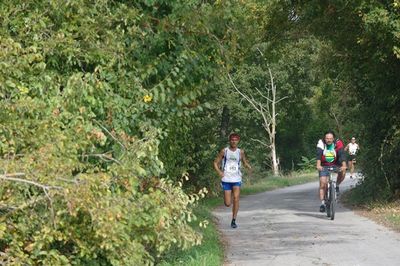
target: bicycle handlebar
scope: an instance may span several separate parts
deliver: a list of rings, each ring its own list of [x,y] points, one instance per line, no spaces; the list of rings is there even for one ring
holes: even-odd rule
[[[325,169],[331,172],[339,172],[339,167],[329,166],[328,167],[324,167]]]

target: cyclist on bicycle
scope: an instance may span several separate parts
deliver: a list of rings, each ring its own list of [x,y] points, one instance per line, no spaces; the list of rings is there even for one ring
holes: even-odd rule
[[[325,212],[325,202],[324,198],[325,192],[327,188],[327,184],[329,173],[328,168],[331,167],[340,168],[340,171],[338,172],[337,183],[336,191],[339,192],[339,184],[344,180],[347,166],[346,165],[346,161],[343,142],[337,138],[335,141],[335,135],[333,131],[329,131],[324,134],[324,138],[318,141],[317,148],[317,160],[316,167],[319,172],[320,187],[319,188],[320,199],[321,201],[320,212]]]

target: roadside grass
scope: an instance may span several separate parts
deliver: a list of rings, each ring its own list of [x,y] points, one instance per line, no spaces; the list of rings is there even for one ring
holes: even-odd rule
[[[361,199],[359,193],[358,194],[355,188],[343,194],[341,202],[347,207],[351,209],[356,213],[363,216],[368,218],[395,231],[400,232],[400,200],[395,201],[391,202],[371,202],[373,201],[366,202]]]
[[[224,250],[220,235],[215,224],[211,213],[214,208],[223,204],[222,191],[218,197],[211,197],[201,201],[194,212],[197,217],[197,222],[192,224],[195,229],[201,231],[203,235],[203,240],[201,245],[193,247],[187,250],[172,250],[166,255],[162,259],[157,265],[168,266],[179,265],[202,266],[218,266],[223,264],[224,256]],[[244,183],[241,191],[241,195],[248,195],[280,188],[309,182],[318,180],[315,172],[309,172],[305,173],[295,173],[279,177],[266,177],[266,175],[258,174],[250,178],[244,179]],[[199,221],[208,220],[209,222],[208,226],[204,229],[199,227]]]
[[[157,263],[157,265],[168,266],[182,265],[197,266],[205,266],[222,265],[224,254],[223,246],[220,241],[218,232],[211,213],[212,209],[221,204],[221,198],[213,197],[201,201],[194,212],[197,218],[197,221],[192,223],[193,228],[196,230],[201,231],[203,235],[203,240],[201,245],[193,247],[187,250],[173,250],[163,257],[161,262]],[[199,228],[199,222],[205,220],[210,221],[206,228]]]
[[[391,209],[391,213],[385,216],[388,221],[389,222],[398,230],[396,231],[400,231],[400,207],[399,209],[397,205],[397,208],[395,209]],[[394,212],[396,213],[393,213]]]
[[[264,177],[261,175],[256,175],[252,178],[244,179],[243,185],[241,191],[241,195],[249,195],[262,192],[284,187],[296,185],[314,181],[318,181],[317,175],[315,171],[311,172],[297,172],[290,174],[282,176],[278,176]]]

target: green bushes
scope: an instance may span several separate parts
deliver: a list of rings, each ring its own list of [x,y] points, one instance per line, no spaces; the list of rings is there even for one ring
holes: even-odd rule
[[[165,13],[154,13],[153,5],[146,3],[131,5],[116,1],[99,1],[95,3],[82,0],[70,2],[54,1],[2,1],[0,5],[0,243],[1,263],[9,265],[133,265],[154,264],[155,258],[172,248],[187,248],[200,242],[202,236],[187,224],[193,220],[192,207],[205,191],[189,195],[183,191],[181,177],[184,167],[166,168],[160,157],[160,140],[172,143],[174,139],[168,139],[169,122],[189,121],[202,108],[200,104],[191,105],[202,93],[202,84],[210,71],[203,68],[203,55],[190,48],[191,38],[182,38],[180,26],[173,26],[169,32],[158,28],[185,18],[186,10],[163,4],[166,12],[176,12],[170,22]],[[175,182],[160,178],[166,171],[174,176]],[[154,16],[158,16],[160,24],[154,22]]]
[[[143,132],[142,139],[127,136],[123,131],[111,132],[94,120],[89,120],[60,113],[47,111],[42,113],[34,111],[35,119],[27,121],[24,128],[17,123],[18,119],[2,120],[3,131],[18,138],[9,138],[2,150],[3,158],[0,162],[1,182],[0,250],[3,262],[7,264],[42,264],[46,265],[79,264],[83,265],[98,264],[127,265],[152,263],[154,257],[163,253],[173,245],[184,248],[200,242],[201,236],[190,228],[187,223],[193,219],[191,206],[199,196],[187,196],[180,186],[165,180],[152,177],[163,169],[162,163],[157,159],[158,149],[157,131],[150,127]],[[22,96],[7,106],[10,118],[22,117],[32,115],[30,111],[25,104],[34,100]],[[51,110],[43,101],[37,100],[38,105]],[[63,105],[63,110],[68,109],[69,105]],[[114,145],[120,147],[108,151]],[[33,103],[29,107],[36,107]]]
[[[308,158],[304,156],[301,156],[301,161],[302,162],[298,163],[298,167],[299,166],[301,170],[309,171],[311,170],[315,170],[316,164],[316,158]]]

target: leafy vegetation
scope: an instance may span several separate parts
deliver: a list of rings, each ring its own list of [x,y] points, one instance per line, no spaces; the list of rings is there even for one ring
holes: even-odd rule
[[[157,264],[162,266],[173,265],[193,265],[191,266],[200,265],[222,265],[224,256],[223,251],[223,247],[221,239],[219,238],[220,234],[217,229],[215,224],[213,222],[213,218],[211,213],[212,209],[221,204],[221,197],[216,198],[208,198],[201,201],[194,211],[195,215],[201,220],[205,220],[209,221],[202,230],[203,239],[201,244],[184,251],[177,250],[168,254],[161,258],[161,261]],[[201,229],[197,223],[191,224],[196,228]]]
[[[400,24],[399,1],[356,1],[349,3],[341,0],[330,2],[311,2],[293,6],[300,17],[299,26],[308,25],[312,33],[328,41],[332,49],[327,64],[330,68],[329,76],[336,86],[340,95],[348,97],[337,97],[343,109],[335,108],[340,113],[335,117],[339,118],[338,131],[347,137],[358,135],[363,148],[361,156],[361,166],[366,177],[364,184],[357,189],[356,193],[361,193],[364,198],[370,200],[383,199],[390,200],[400,188],[399,167],[395,162],[399,149],[399,128],[400,122],[397,116],[392,116],[399,111],[399,96],[400,80],[398,75],[400,54],[398,49],[399,43]]]
[[[278,104],[276,143],[281,172],[312,168],[316,142],[327,129],[334,129],[344,141],[356,135],[362,148],[357,162],[366,176],[364,183],[355,190],[357,196],[370,200],[395,200],[400,192],[400,168],[397,162],[400,146],[399,94],[400,24],[400,1],[260,1],[184,1],[146,0],[134,1],[112,0],[40,1],[5,0],[0,3],[0,249],[2,264],[68,264],[105,265],[154,264],[169,253],[201,243],[203,229],[193,213],[196,202],[208,192],[212,195],[218,194],[218,181],[211,166],[218,150],[226,144],[227,135],[234,131],[241,134],[241,147],[245,149],[252,164],[263,175],[269,171],[268,148],[258,143],[266,137],[260,117],[234,90],[228,79],[228,73],[247,94],[257,98],[257,90],[269,84],[266,69],[271,69],[276,83],[278,98],[286,98]]]
[[[2,262],[6,264],[35,264],[56,265],[67,264],[120,265],[151,264],[159,256],[172,247],[187,248],[201,242],[201,235],[187,224],[193,219],[192,206],[198,198],[204,196],[205,190],[201,190],[200,194],[183,192],[180,179],[183,169],[173,167],[173,163],[160,157],[161,141],[171,143],[175,137],[172,133],[181,134],[173,127],[181,121],[187,120],[201,108],[192,102],[202,93],[202,85],[209,72],[201,67],[206,55],[190,48],[189,38],[181,39],[176,33],[185,29],[170,25],[169,18],[160,10],[156,10],[147,2],[135,5],[121,2],[101,1],[94,5],[88,1],[43,1],[33,2],[3,1],[1,5],[0,69],[1,103],[1,141],[0,150],[1,188],[0,249]],[[164,9],[176,16],[175,21],[184,20],[186,10],[176,9],[180,6],[165,4]],[[176,182],[158,176],[173,172]],[[171,32],[159,30],[163,27],[170,27]],[[165,163],[170,163],[171,167],[165,168]],[[156,23],[155,15],[161,20]]]

